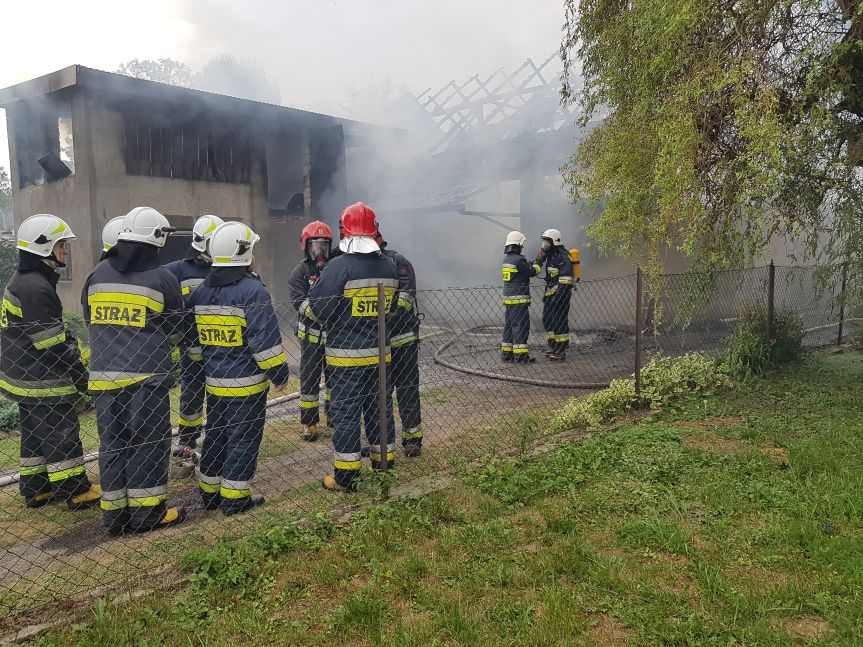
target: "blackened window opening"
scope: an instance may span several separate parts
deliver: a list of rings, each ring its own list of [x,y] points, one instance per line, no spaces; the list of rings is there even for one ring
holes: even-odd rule
[[[248,183],[250,163],[250,131],[247,125],[231,118],[209,113],[185,116],[182,110],[172,111],[146,111],[127,109],[123,111],[124,123],[124,151],[127,174],[143,175],[192,180],[234,183]]]

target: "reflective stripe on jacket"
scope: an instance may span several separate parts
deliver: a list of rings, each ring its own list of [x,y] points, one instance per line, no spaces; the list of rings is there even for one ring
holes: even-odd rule
[[[253,395],[267,390],[271,381],[279,386],[288,380],[288,367],[278,324],[268,291],[258,278],[245,272],[234,281],[226,284],[218,284],[222,268],[215,268],[206,282],[196,289],[189,300],[191,322],[187,329],[190,343],[202,348],[207,392],[222,397],[237,397]]]
[[[377,318],[378,312],[378,282],[384,285],[384,309],[389,314],[396,295],[399,282],[398,272],[393,262],[379,253],[364,254],[343,254],[331,260],[317,282],[309,293],[309,304],[304,313],[313,319],[327,331],[326,350],[326,361],[333,367],[361,367],[375,365],[379,363]],[[389,332],[387,332],[387,346],[386,355],[389,359]]]
[[[22,258],[22,267],[32,268],[17,271],[11,278],[4,291],[0,313],[0,389],[12,399],[25,402],[47,398],[77,398],[77,385],[82,389],[85,373],[76,339],[68,332],[62,318],[62,304],[56,292],[58,274],[34,256],[29,262]]]

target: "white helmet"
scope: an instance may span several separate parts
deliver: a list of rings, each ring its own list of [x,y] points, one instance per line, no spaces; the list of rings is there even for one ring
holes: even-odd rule
[[[253,247],[260,237],[256,234],[245,224],[238,222],[224,222],[215,229],[210,238],[210,255],[213,260],[213,267],[247,266],[251,264],[253,256]]]
[[[102,232],[103,252],[107,252],[111,248],[116,245],[124,220],[124,216],[118,216],[108,221],[103,228]]]
[[[17,249],[29,252],[37,256],[45,258],[52,256],[55,244],[62,240],[68,240],[76,238],[70,227],[62,218],[49,214],[38,214],[25,219],[18,228],[17,237]]]
[[[135,207],[124,218],[118,240],[121,241],[142,242],[159,248],[163,247],[169,234],[174,231],[166,217],[156,210],[150,207]]]
[[[523,247],[526,241],[526,237],[522,232],[518,231],[511,231],[507,236],[505,246],[515,245]]]
[[[552,244],[556,246],[562,245],[562,239],[560,231],[556,229],[547,229],[542,233],[541,238],[551,240]]]
[[[207,243],[213,233],[219,225],[223,224],[223,220],[217,216],[213,215],[204,215],[197,219],[192,229],[193,238],[191,246],[201,252],[207,252]]]

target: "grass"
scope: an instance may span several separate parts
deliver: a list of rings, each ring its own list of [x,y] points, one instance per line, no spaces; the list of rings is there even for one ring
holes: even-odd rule
[[[743,390],[681,403],[662,412],[535,457],[492,458],[445,490],[423,497],[390,502],[355,514],[350,526],[338,529],[323,512],[304,524],[277,518],[243,538],[194,549],[182,562],[187,581],[166,591],[123,604],[101,599],[80,622],[56,628],[37,640],[40,645],[342,644],[679,645],[863,645],[863,354],[850,353],[815,359],[773,377],[749,382]]]

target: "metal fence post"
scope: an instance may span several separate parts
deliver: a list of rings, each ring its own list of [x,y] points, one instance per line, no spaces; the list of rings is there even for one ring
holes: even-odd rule
[[[848,262],[842,263],[841,278],[840,307],[839,314],[838,331],[836,345],[841,345],[842,343],[845,314],[845,298],[847,283],[847,276]]]
[[[768,284],[767,307],[767,320],[766,324],[767,332],[766,336],[768,343],[773,338],[774,316],[775,279],[775,266],[773,260],[771,260],[768,267]]]
[[[641,363],[641,349],[642,323],[642,272],[639,266],[636,272],[636,295],[635,324],[636,328],[635,345],[635,359],[634,357],[635,367],[634,375],[635,381],[635,391],[636,395],[640,395],[641,387],[641,377],[640,373]]]
[[[382,282],[377,283],[377,296],[378,348],[379,352],[378,377],[379,381],[378,394],[379,418],[379,431],[380,437],[379,441],[380,461],[382,471],[386,473],[388,469],[388,434],[387,393],[387,367],[386,358],[387,354],[386,339],[386,325],[385,318],[386,312],[384,287]]]

